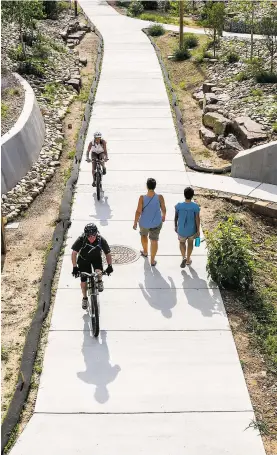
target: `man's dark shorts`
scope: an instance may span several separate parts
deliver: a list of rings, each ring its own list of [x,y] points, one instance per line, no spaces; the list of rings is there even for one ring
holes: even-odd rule
[[[103,271],[103,266],[102,259],[96,261],[96,259],[92,265],[90,262],[86,261],[79,257],[77,261],[77,264],[79,268],[80,272],[91,273],[92,271],[91,265],[92,267],[93,265],[94,272],[95,270],[99,270]],[[81,282],[87,282],[87,276],[81,276]]]

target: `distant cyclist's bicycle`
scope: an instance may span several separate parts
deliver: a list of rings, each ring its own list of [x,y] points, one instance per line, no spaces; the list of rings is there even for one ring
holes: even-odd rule
[[[91,273],[81,272],[81,275],[88,277],[88,311],[91,321],[91,327],[92,333],[94,337],[98,337],[100,329],[99,318],[100,310],[99,299],[99,295],[98,284],[99,278],[98,274],[93,271]],[[107,274],[104,270],[101,275],[105,275]]]
[[[99,201],[101,196],[102,186],[103,167],[103,160],[96,159],[92,160],[95,161],[96,165],[95,174],[95,182],[96,186],[97,200]]]

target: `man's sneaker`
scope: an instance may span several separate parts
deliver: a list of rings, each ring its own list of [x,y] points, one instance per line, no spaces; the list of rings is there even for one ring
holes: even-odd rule
[[[104,285],[102,280],[100,281],[98,281],[98,290],[99,292],[103,292],[104,288]]]
[[[106,172],[106,167],[103,167],[103,175],[107,175],[106,174],[107,170]]]
[[[88,298],[83,298],[82,301],[82,309],[85,309],[83,310],[87,309],[88,302]]]
[[[185,268],[186,264],[186,258],[183,258],[183,259],[180,265],[181,268]]]

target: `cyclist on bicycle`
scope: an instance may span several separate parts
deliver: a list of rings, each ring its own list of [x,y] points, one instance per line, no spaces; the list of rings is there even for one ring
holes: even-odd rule
[[[86,309],[88,304],[87,289],[87,277],[80,274],[82,272],[91,273],[91,264],[94,270],[98,275],[98,288],[99,292],[103,292],[104,287],[102,279],[103,265],[101,252],[103,251],[106,256],[108,266],[105,272],[109,275],[113,272],[112,259],[109,246],[107,242],[99,233],[97,226],[93,223],[90,223],[85,226],[83,234],[76,240],[72,246],[72,260],[73,270],[72,275],[76,278],[81,276],[81,287],[83,296],[82,303],[82,308]]]
[[[106,173],[106,170],[105,161],[108,161],[107,146],[107,145],[106,141],[102,138],[102,134],[99,132],[95,132],[94,135],[94,141],[89,143],[86,155],[86,159],[87,163],[92,161],[92,169],[93,181],[92,186],[96,187],[95,178],[95,173],[96,165],[95,160],[97,159],[101,160],[101,162],[103,169],[103,175],[107,174]],[[91,152],[91,159],[89,156]]]

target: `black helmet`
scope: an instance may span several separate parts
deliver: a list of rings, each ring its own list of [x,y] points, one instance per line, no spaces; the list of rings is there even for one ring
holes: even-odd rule
[[[84,231],[85,235],[89,236],[91,235],[96,236],[98,232],[98,230],[97,226],[93,223],[90,223],[85,226]]]

